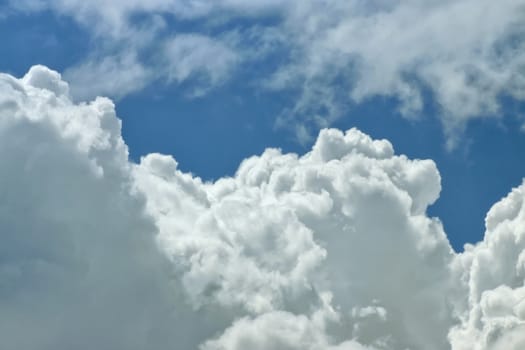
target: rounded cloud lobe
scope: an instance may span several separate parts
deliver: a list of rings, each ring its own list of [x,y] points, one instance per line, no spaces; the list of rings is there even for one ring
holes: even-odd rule
[[[170,156],[150,153],[138,164],[130,163],[112,102],[102,97],[88,103],[75,104],[70,100],[68,87],[57,72],[36,65],[22,79],[0,74],[0,197],[0,306],[0,339],[9,348],[24,349],[205,349],[316,349],[376,350],[387,349],[518,349],[523,346],[525,261],[524,186],[517,188],[488,212],[486,239],[458,254],[451,249],[439,219],[427,217],[426,208],[437,200],[441,189],[439,173],[431,160],[412,160],[397,154],[387,140],[374,140],[357,130],[322,130],[311,151],[301,156],[272,149],[243,161],[235,176],[209,183],[179,170],[177,162]]]

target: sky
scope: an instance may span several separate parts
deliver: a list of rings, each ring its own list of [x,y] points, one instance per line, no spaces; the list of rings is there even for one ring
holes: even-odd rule
[[[0,161],[0,307],[0,336],[11,349],[249,349],[374,350],[430,349],[477,350],[520,349],[525,345],[525,161],[525,2],[520,0],[394,1],[155,0],[151,1],[0,0]]]

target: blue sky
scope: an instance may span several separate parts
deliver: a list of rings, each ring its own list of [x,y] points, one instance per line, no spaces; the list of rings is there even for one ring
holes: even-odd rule
[[[0,327],[0,345],[11,350],[167,350],[280,350],[519,350],[525,345],[525,0],[366,0],[0,0]]]
[[[256,86],[257,79],[262,79],[280,63],[286,61],[286,52],[275,51],[265,58],[241,68],[225,82],[197,97],[190,96],[196,79],[178,84],[172,84],[159,80],[116,100],[117,112],[123,123],[123,135],[129,147],[132,159],[139,160],[141,156],[154,152],[172,154],[179,162],[180,168],[208,180],[234,174],[241,160],[251,155],[261,153],[266,147],[278,147],[287,152],[303,153],[308,150],[313,140],[300,142],[291,126],[276,127],[276,120],[297,96],[293,89],[286,91],[265,90]],[[484,216],[491,205],[520,183],[525,171],[525,134],[519,128],[524,103],[511,98],[499,98],[501,105],[496,118],[473,120],[460,132],[458,145],[450,150],[446,148],[446,137],[440,117],[439,104],[428,91],[425,106],[406,119],[399,112],[399,101],[393,96],[372,96],[359,103],[353,102],[345,104],[337,118],[325,125],[346,129],[356,126],[375,138],[385,138],[391,141],[398,153],[406,154],[411,158],[434,159],[441,173],[443,189],[439,201],[429,209],[430,214],[440,217],[455,249],[460,251],[464,242],[476,242],[482,238],[484,227]],[[0,21],[0,30],[4,35],[0,65],[2,71],[21,76],[34,64],[43,64],[60,71],[79,64],[98,47],[97,41],[86,28],[67,15],[59,15],[49,10],[34,13],[17,12]],[[204,24],[195,21],[183,21],[178,24],[171,24],[167,31],[209,31]],[[237,30],[247,25],[244,21],[234,20],[227,24]],[[312,135],[318,132],[320,126],[310,122],[308,127]],[[291,123],[303,123],[294,119]]]

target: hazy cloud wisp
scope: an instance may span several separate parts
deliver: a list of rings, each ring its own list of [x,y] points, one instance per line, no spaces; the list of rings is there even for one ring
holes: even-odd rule
[[[435,108],[440,116],[451,147],[456,143],[461,131],[469,120],[482,117],[496,117],[501,114],[501,97],[509,97],[522,102],[525,89],[525,33],[521,24],[525,19],[525,1],[505,0],[496,2],[488,0],[434,1],[419,0],[386,2],[382,1],[295,1],[206,1],[160,0],[144,2],[136,1],[113,1],[109,2],[68,0],[41,1],[25,0],[11,3],[11,7],[23,11],[51,10],[74,18],[104,45],[99,45],[93,57],[69,69],[72,86],[73,96],[89,98],[102,94],[118,97],[140,89],[165,76],[169,77],[167,82],[176,83],[197,78],[196,96],[236,75],[235,67],[255,60],[261,68],[272,54],[281,55],[280,62],[270,76],[259,76],[253,68],[248,78],[267,88],[292,92],[297,103],[286,107],[280,123],[302,123],[298,130],[305,137],[305,125],[325,126],[348,111],[347,107],[376,96],[392,97],[398,100],[400,113],[408,117],[419,117],[425,106]],[[108,83],[89,84],[88,76],[97,72],[109,73]],[[264,41],[250,39],[255,32]],[[199,24],[186,28],[178,23]],[[244,40],[228,40],[237,34]],[[131,85],[126,76],[136,77]],[[135,21],[136,15],[141,15],[142,21]],[[237,19],[242,19],[242,25],[235,24]],[[269,50],[259,51],[261,45]],[[258,50],[256,57],[249,53]],[[150,58],[137,60],[138,56]]]

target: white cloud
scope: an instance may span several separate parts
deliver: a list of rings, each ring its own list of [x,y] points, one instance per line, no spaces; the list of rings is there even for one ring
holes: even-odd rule
[[[37,65],[20,80],[4,74],[0,75],[0,251],[0,336],[3,348],[27,350],[76,349],[166,349],[177,343],[188,349],[195,348],[204,334],[212,335],[216,330],[209,327],[203,317],[196,316],[177,294],[176,282],[171,277],[171,267],[155,245],[156,224],[144,214],[144,197],[132,190],[133,182],[127,157],[127,149],[120,135],[120,122],[115,115],[113,103],[102,97],[88,103],[74,105],[66,95],[67,87],[57,73]]]
[[[109,96],[118,99],[141,90],[154,82],[179,84],[189,82],[188,96],[199,96],[204,94],[210,89],[218,86],[227,81],[231,72],[239,60],[237,53],[229,47],[227,43],[211,39],[207,36],[195,34],[180,34],[164,40],[161,51],[157,56],[148,63],[141,62],[138,58],[139,53],[147,49],[141,44],[132,44],[136,36],[141,36],[144,41],[150,40],[154,33],[154,29],[140,33],[134,32],[133,37],[123,41],[130,42],[128,52],[122,52],[115,55],[104,55],[92,58],[68,69],[64,73],[65,78],[72,82],[70,86],[71,94],[76,100],[88,100],[98,96]]]
[[[225,82],[239,60],[239,55],[222,38],[212,37],[199,33],[175,33],[168,30],[168,20],[161,15],[171,13],[181,17],[192,12],[200,13],[204,8],[193,2],[183,3],[161,0],[144,2],[140,1],[90,1],[62,0],[43,2],[31,0],[11,2],[11,7],[19,11],[39,11],[50,9],[60,14],[73,17],[93,38],[96,43],[85,59],[67,68],[64,74],[71,85],[71,93],[75,100],[88,100],[97,96],[108,96],[117,99],[138,91],[154,83],[189,83],[187,96],[198,96]],[[140,23],[134,23],[131,17],[137,14],[146,14]]]
[[[0,275],[0,337],[5,347],[26,350],[111,348],[115,349],[242,349],[381,350],[429,349],[478,350],[520,349],[524,344],[525,290],[525,184],[519,187],[492,208],[486,218],[486,239],[460,254],[453,253],[439,220],[427,217],[426,208],[437,200],[441,189],[439,173],[431,160],[412,160],[397,155],[387,140],[374,140],[357,130],[342,131],[323,129],[310,153],[300,156],[272,149],[243,161],[234,177],[208,183],[178,170],[173,157],[150,153],[137,164],[129,163],[112,102],[104,97],[76,105],[69,99],[69,88],[57,73],[36,65],[22,79],[0,74]]]
[[[525,198],[525,183],[516,188],[505,198],[492,207],[486,217],[486,231],[484,240],[476,245],[468,247],[465,252],[458,257],[459,263],[464,270],[464,277],[468,282],[470,292],[468,296],[468,309],[461,324],[452,329],[451,338],[454,349],[463,350],[469,349],[480,350],[521,349],[525,344]]]
[[[271,149],[242,163],[235,177],[222,179],[212,184],[202,182],[178,171],[176,162],[170,157],[152,154],[145,157],[136,169],[137,186],[147,195],[148,211],[159,223],[161,243],[174,263],[189,297],[196,306],[215,304],[243,309],[255,319],[242,319],[216,341],[209,343],[211,349],[248,347],[259,348],[289,348],[298,341],[306,343],[311,335],[312,344],[297,347],[316,349],[350,341],[380,348],[399,349],[410,348],[445,349],[448,329],[453,321],[447,296],[454,287],[449,268],[454,256],[438,220],[426,218],[426,207],[437,199],[440,189],[440,177],[432,161],[411,161],[404,157],[394,156],[392,146],[386,141],[375,141],[354,129],[344,134],[335,130],[324,130],[320,135],[311,152],[301,157]],[[334,295],[331,304],[338,319],[322,330],[319,340],[310,329],[309,313],[319,308],[324,292]],[[296,316],[303,327],[278,335],[280,322],[294,324]],[[241,340],[245,332],[262,332],[261,339]]]
[[[379,95],[399,97],[402,112],[419,115],[424,99],[429,103],[435,103],[440,109],[449,137],[469,119],[497,115],[500,105],[498,98],[503,94],[522,98],[524,89],[523,76],[525,34],[520,24],[525,18],[524,1],[476,1],[472,0],[432,2],[416,0],[412,1],[384,2],[336,1],[327,6],[321,1],[308,1],[286,19],[285,27],[295,38],[289,41],[298,49],[298,54],[289,65],[278,71],[274,84],[294,87],[298,84],[307,84],[302,96],[311,96],[302,105],[301,113],[309,110],[314,112],[318,107],[315,96],[308,91],[311,85],[316,89],[326,90],[325,94],[332,94],[340,88],[341,78],[353,101],[359,102],[367,98]],[[428,89],[432,96],[430,100],[423,97],[423,89]],[[343,97],[338,102],[345,102]]]
[[[500,97],[505,96],[524,100],[525,33],[521,24],[525,19],[525,0],[485,0],[435,1],[420,0],[400,1],[317,1],[242,1],[234,0],[212,1],[170,0],[140,1],[99,1],[58,0],[46,2],[27,0],[11,2],[13,7],[32,11],[48,8],[62,14],[72,16],[98,39],[110,43],[99,55],[113,57],[115,48],[123,58],[137,51],[143,56],[159,56],[167,45],[178,59],[171,62],[167,74],[176,82],[194,72],[205,72],[211,85],[218,80],[222,81],[232,74],[232,67],[244,61],[264,66],[265,59],[249,53],[254,50],[266,55],[281,53],[280,63],[265,85],[279,90],[289,89],[297,94],[295,104],[285,111],[288,118],[305,120],[317,127],[324,126],[343,114],[348,104],[361,102],[375,96],[389,96],[399,99],[399,111],[406,116],[419,116],[425,104],[438,107],[451,147],[456,143],[458,134],[470,119],[484,117],[497,117],[501,108]],[[234,33],[249,37],[254,30],[271,32],[277,41],[265,46],[274,50],[259,52],[259,42],[250,44],[250,38],[239,39],[236,47],[224,47],[223,37]],[[177,33],[171,33],[168,25],[159,30],[158,22],[169,22],[173,20],[187,21],[197,28],[191,33],[179,28]],[[99,70],[98,66],[89,62],[80,64],[72,70]],[[228,26],[229,20],[242,17],[245,30],[240,32],[237,25]],[[163,63],[149,67],[160,76],[166,74]],[[111,69],[119,82],[129,67],[122,65],[121,73]],[[153,33],[150,40],[139,40],[142,32]],[[252,69],[254,82],[262,80],[257,69]],[[144,15],[145,21],[136,22],[131,18],[137,14]],[[180,59],[181,51],[186,52],[190,47],[193,52]],[[89,95],[105,93],[108,86],[99,86],[100,92]],[[209,59],[211,53],[218,54],[216,59]]]
[[[193,95],[200,95],[204,93],[206,89],[219,85],[227,79],[236,62],[240,59],[235,52],[225,44],[216,40],[211,39],[206,36],[194,34],[180,34],[166,41],[163,54],[165,62],[165,68],[168,81],[182,82],[187,80],[192,77],[200,78],[201,83],[193,90]]]
[[[286,312],[278,311],[267,313],[254,319],[244,318],[238,320],[218,338],[207,342],[202,346],[202,350],[239,350],[248,348],[255,350],[275,349],[300,350],[373,350],[373,348],[364,346],[354,341],[347,341],[334,345],[326,333],[326,322],[337,320],[337,313],[327,305],[325,305],[310,317],[302,315],[294,315]]]
[[[70,87],[72,96],[79,100],[89,100],[99,96],[105,96],[109,95],[115,98],[119,98],[142,89],[150,83],[154,78],[154,74],[152,70],[142,65],[133,54],[125,56],[108,56],[98,60],[87,61],[79,65],[66,70],[64,74],[68,80],[73,82]]]

